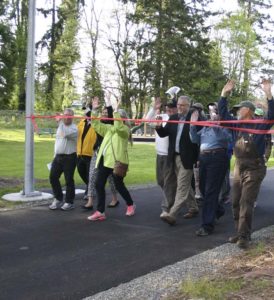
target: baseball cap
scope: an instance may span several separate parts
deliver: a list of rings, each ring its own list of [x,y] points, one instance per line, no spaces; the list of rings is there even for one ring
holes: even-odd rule
[[[259,116],[263,116],[264,114],[264,113],[263,109],[259,108],[256,108],[255,111],[255,115]]]
[[[200,103],[196,102],[198,103],[195,103],[191,106],[194,108],[199,110],[203,110],[204,108],[204,106]]]
[[[254,112],[255,112],[255,106],[251,101],[247,100],[243,101],[242,101],[238,104],[233,106],[233,108],[237,108],[246,107],[250,109]]]

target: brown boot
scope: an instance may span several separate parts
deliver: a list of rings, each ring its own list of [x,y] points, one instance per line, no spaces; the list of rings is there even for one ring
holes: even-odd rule
[[[237,235],[229,237],[228,242],[231,243],[237,243],[239,239],[239,237],[240,236]]]
[[[237,246],[241,249],[245,249],[244,250],[248,248],[249,246],[249,239],[240,237],[239,238],[237,242]]]
[[[197,210],[190,210],[185,214],[182,216],[186,219],[188,219],[193,218],[197,216],[198,216],[199,211]]]

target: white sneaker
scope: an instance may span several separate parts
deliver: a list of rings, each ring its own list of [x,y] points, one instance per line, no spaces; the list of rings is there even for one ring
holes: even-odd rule
[[[70,203],[64,203],[62,207],[60,208],[65,211],[66,211],[74,209],[74,205]]]
[[[57,200],[55,197],[52,203],[49,207],[49,209],[54,210],[61,208],[61,207],[63,203],[64,202]]]
[[[164,211],[160,214],[160,218],[167,216],[169,214],[165,211]]]

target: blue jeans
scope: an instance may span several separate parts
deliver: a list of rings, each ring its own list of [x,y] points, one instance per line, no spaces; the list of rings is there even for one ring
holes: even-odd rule
[[[207,232],[212,232],[214,229],[215,218],[220,218],[224,213],[224,209],[222,205],[219,205],[218,200],[219,194],[228,168],[229,160],[227,155],[227,151],[224,149],[223,151],[219,151],[201,154],[199,159],[200,163],[200,190],[203,197],[202,218],[202,226]]]

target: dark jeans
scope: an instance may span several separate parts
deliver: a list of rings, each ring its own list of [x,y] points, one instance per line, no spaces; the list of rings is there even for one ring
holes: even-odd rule
[[[224,202],[228,200],[230,196],[230,192],[231,188],[230,183],[230,160],[229,162],[229,166],[224,179],[219,196],[219,202],[222,206],[224,203]]]
[[[95,186],[98,199],[97,210],[101,212],[102,214],[105,210],[105,187],[108,176],[113,173],[113,169],[105,167],[103,163],[103,155],[98,166],[98,170],[97,177],[95,182]],[[133,205],[133,201],[130,194],[125,185],[123,181],[123,178],[119,176],[113,174],[114,183],[117,190],[126,202],[128,206]]]
[[[85,195],[87,195],[88,186],[89,178],[89,172],[91,157],[89,156],[78,156],[77,159],[77,169],[80,176],[84,183],[86,184]]]
[[[223,206],[218,203],[218,199],[221,188],[228,166],[229,160],[226,151],[220,151],[203,154],[200,155],[200,187],[201,193],[203,197],[202,218],[202,227],[209,232],[212,232],[214,229],[215,217],[219,218],[224,214],[224,210]]]
[[[64,176],[66,185],[66,194],[65,198],[67,203],[73,203],[75,195],[74,173],[76,166],[76,153],[68,155],[62,154],[60,155],[56,155],[52,163],[49,177],[53,192],[55,198],[60,201],[63,201],[63,194],[61,185],[59,180],[63,172]]]

